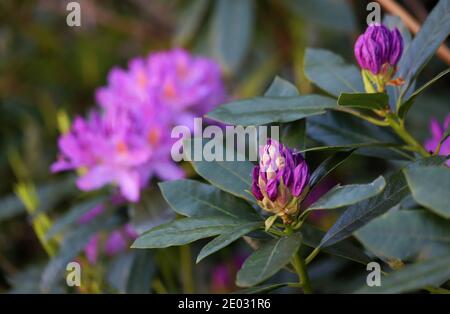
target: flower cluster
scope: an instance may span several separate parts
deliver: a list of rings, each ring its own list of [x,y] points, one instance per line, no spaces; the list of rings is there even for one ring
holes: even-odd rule
[[[446,118],[444,122],[442,127],[436,119],[432,119],[430,125],[431,132],[433,137],[426,141],[424,145],[426,150],[432,153],[439,147],[439,145],[443,138],[445,130],[449,129],[450,123],[450,113]],[[439,149],[438,153],[439,155],[448,156],[450,155],[450,137],[443,141]],[[450,160],[448,160],[446,165],[450,166]]]
[[[101,108],[93,111],[87,119],[80,117],[75,119],[69,132],[61,136],[59,140],[60,156],[50,169],[54,172],[76,169],[80,175],[76,185],[83,190],[93,190],[108,184],[117,185],[123,195],[130,201],[138,201],[141,188],[147,184],[150,178],[156,175],[161,179],[168,180],[182,177],[183,173],[170,158],[170,149],[174,139],[170,139],[170,131],[173,126],[179,124],[192,126],[194,117],[205,113],[224,99],[224,89],[219,66],[210,59],[193,56],[181,49],[175,49],[171,51],[150,54],[147,58],[135,58],[130,61],[128,70],[113,68],[108,75],[108,85],[97,90],[96,98]]]
[[[290,223],[293,216],[298,213],[299,206],[299,202],[303,200],[309,188],[309,170],[306,162],[301,154],[293,151],[289,148],[270,138],[266,144],[259,152],[260,161],[259,165],[253,168],[253,173],[252,192],[261,207],[267,211],[276,214],[282,218],[285,223]]]
[[[387,83],[395,84],[391,80],[395,73],[397,64],[403,52],[403,39],[398,29],[390,30],[385,25],[373,24],[368,26],[365,32],[359,36],[355,44],[354,49],[355,56],[362,70],[366,92],[382,91]]]

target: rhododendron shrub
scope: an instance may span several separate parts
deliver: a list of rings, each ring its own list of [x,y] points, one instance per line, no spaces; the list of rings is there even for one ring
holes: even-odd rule
[[[358,7],[359,1],[258,1],[196,1],[171,4],[166,8],[185,11],[176,30],[168,26],[169,38],[161,39],[165,24],[173,21],[152,14],[151,27],[131,30],[128,40],[121,39],[121,49],[100,47],[117,57],[104,63],[97,54],[99,69],[82,65],[80,72],[98,75],[88,90],[92,103],[76,110],[51,111],[44,94],[38,105],[57,117],[51,139],[52,153],[45,156],[39,175],[52,177],[61,192],[38,185],[24,175],[27,164],[12,150],[7,159],[19,182],[14,189],[28,213],[29,222],[48,261],[40,257],[37,271],[31,269],[37,292],[116,293],[264,293],[275,292],[302,293],[398,293],[413,292],[448,293],[450,289],[450,116],[447,93],[433,95],[435,90],[444,89],[450,70],[443,65],[449,62],[443,46],[450,33],[450,0],[439,0],[419,29],[411,33],[400,19],[386,14],[382,20],[356,25],[350,5]],[[82,268],[82,286],[66,286],[67,266],[74,261]],[[380,284],[371,285],[368,270],[379,265]],[[34,127],[25,133],[30,139],[29,154],[45,141],[34,141]],[[181,129],[200,138],[172,137]],[[11,212],[8,201],[3,212],[0,206],[0,220]],[[250,130],[269,129],[268,133],[252,136]],[[90,60],[90,50],[82,48],[82,60]],[[348,53],[346,59],[324,46]],[[2,271],[11,268],[1,260],[0,287]],[[341,18],[330,21],[328,11]],[[194,158],[179,157],[192,151]],[[0,244],[10,241],[8,237],[0,237]],[[179,147],[177,158],[170,153]]]

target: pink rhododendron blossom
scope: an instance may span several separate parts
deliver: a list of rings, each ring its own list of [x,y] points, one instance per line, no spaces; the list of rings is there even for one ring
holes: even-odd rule
[[[127,69],[113,68],[108,76],[108,86],[97,89],[96,98],[102,110],[94,110],[86,119],[79,117],[75,119],[69,132],[61,136],[58,143],[60,151],[59,159],[52,165],[51,170],[55,172],[66,170],[78,170],[80,175],[76,185],[82,190],[88,191],[97,189],[109,184],[117,186],[124,197],[129,201],[135,202],[139,200],[140,190],[148,184],[149,180],[155,176],[166,181],[183,177],[184,173],[171,159],[170,150],[175,140],[170,137],[172,127],[180,123],[192,128],[194,117],[202,115],[224,100],[224,89],[218,65],[210,59],[193,56],[181,49],[175,49],[171,51],[152,53],[146,58],[136,58],[131,60]]]
[[[450,125],[450,113],[444,121],[442,127],[437,120],[433,118],[430,124],[431,133],[432,137],[427,140],[424,145],[426,150],[430,152],[434,152],[437,148],[439,144],[443,137],[445,131]],[[447,156],[450,155],[450,136],[442,143],[439,151],[439,155]],[[448,160],[446,165],[450,166],[450,160]]]

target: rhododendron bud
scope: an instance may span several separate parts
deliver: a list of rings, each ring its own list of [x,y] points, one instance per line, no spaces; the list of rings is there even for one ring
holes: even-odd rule
[[[397,64],[403,52],[403,39],[398,29],[389,30],[386,26],[378,24],[373,24],[368,26],[365,32],[359,36],[355,44],[354,49],[355,56],[362,70],[365,88],[367,92],[379,92],[383,91],[386,84],[399,84],[399,80],[391,81],[396,71]]]
[[[284,223],[288,224],[292,222],[292,217],[298,213],[299,208],[299,204],[304,198],[309,188],[309,170],[305,160],[301,154],[293,152],[291,149],[270,138],[267,143],[260,151],[260,161],[259,165],[254,167],[253,174],[252,192],[261,207],[265,210],[279,216],[283,219]]]

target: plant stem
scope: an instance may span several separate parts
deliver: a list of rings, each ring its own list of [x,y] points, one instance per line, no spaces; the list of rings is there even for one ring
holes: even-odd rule
[[[300,249],[299,251],[293,258],[293,264],[299,278],[299,283],[302,287],[305,294],[311,294],[312,290],[310,282],[305,263],[303,259],[300,254]]]
[[[365,120],[373,124],[384,127],[389,126],[389,123],[385,121],[381,120],[379,120],[370,116],[368,116],[362,113],[345,107],[340,106],[335,110],[343,112],[348,113],[355,116]]]
[[[429,153],[424,149],[422,145],[413,138],[407,131],[404,126],[404,123],[395,116],[389,113],[386,117],[387,121],[391,127],[396,133],[398,135],[411,147],[411,149],[418,153],[422,156],[425,157],[429,156]]]
[[[190,294],[194,293],[194,284],[193,275],[192,256],[191,251],[189,245],[184,245],[180,247],[181,272],[183,288],[184,293],[186,293]]]
[[[320,251],[320,248],[318,247],[316,247],[309,255],[305,260],[306,265],[308,265],[317,255]]]

